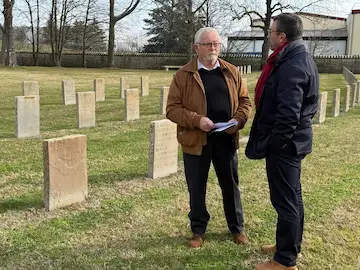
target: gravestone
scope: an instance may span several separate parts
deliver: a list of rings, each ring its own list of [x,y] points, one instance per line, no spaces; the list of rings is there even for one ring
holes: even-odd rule
[[[95,97],[95,92],[78,92],[77,95],[77,116],[78,128],[81,128],[92,127],[96,125],[96,119],[95,102],[96,104]]]
[[[125,121],[127,121],[136,120],[140,118],[139,97],[139,93],[138,89],[126,89],[125,92]]]
[[[352,86],[352,92],[351,90],[352,94],[351,107],[354,107],[356,103],[357,97],[357,83],[353,83]]]
[[[178,151],[177,130],[176,124],[166,119],[162,120],[156,121],[151,122],[150,138],[149,161],[149,177],[153,179],[156,178],[164,177],[177,172],[178,155]]]
[[[104,101],[105,99],[105,80],[103,78],[99,78],[94,80],[94,90],[96,94],[96,101]]]
[[[40,112],[39,95],[31,95],[29,96],[16,96],[15,99],[16,116],[15,119],[15,134],[17,138],[31,137],[40,136]]]
[[[252,73],[251,69],[251,65],[248,65],[247,69],[247,73],[250,74]]]
[[[142,76],[141,79],[140,94],[143,98],[143,96],[148,96],[149,94],[149,77],[147,76]]]
[[[332,117],[338,117],[340,112],[340,89],[335,89],[333,93],[333,102],[332,113]]]
[[[326,118],[327,102],[327,97],[328,93],[326,92],[320,92],[318,103],[318,110],[315,116],[315,119],[316,123],[320,124],[324,122],[325,122]]]
[[[76,96],[75,85],[75,81],[73,80],[63,80],[62,83],[62,94],[63,104],[66,105],[76,104]]]
[[[23,81],[22,84],[22,95],[24,96],[35,95],[39,96],[39,86],[37,81]]]
[[[88,192],[88,179],[86,159],[86,135],[73,135],[59,138],[44,140],[43,144],[44,164],[44,205],[47,210],[51,210],[62,207],[81,202],[86,199]]]
[[[125,89],[129,89],[129,85],[128,78],[124,77],[121,77],[120,80],[120,97],[122,100],[125,96],[124,91]]]
[[[166,115],[166,110],[168,97],[169,91],[169,87],[163,87],[161,88],[160,101],[160,114],[162,115]]]
[[[345,112],[348,112],[350,107],[350,93],[351,95],[350,85],[346,85],[345,100]]]
[[[357,97],[357,102],[359,106],[360,104],[360,80],[358,80],[357,83],[357,88],[358,92]]]

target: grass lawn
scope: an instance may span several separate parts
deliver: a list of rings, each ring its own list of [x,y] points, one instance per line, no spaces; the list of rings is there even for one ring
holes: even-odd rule
[[[274,242],[276,215],[270,203],[268,188],[263,161],[252,161],[245,158],[243,145],[239,152],[239,165],[240,185],[247,232],[251,242],[248,247],[238,246],[233,243],[227,229],[222,207],[221,192],[212,168],[210,173],[208,186],[207,203],[211,217],[204,247],[198,250],[188,249],[184,237],[190,233],[188,218],[188,196],[180,153],[179,158],[179,173],[163,179],[153,180],[146,178],[147,172],[150,121],[162,119],[158,114],[160,106],[160,87],[169,86],[174,72],[141,70],[44,68],[21,67],[13,69],[0,69],[2,81],[0,88],[0,205],[0,269],[254,269],[254,265],[268,258],[258,250],[261,244]],[[359,123],[360,109],[359,105],[337,118],[328,118],[324,124],[314,127],[314,152],[304,160],[302,175],[306,219],[303,250],[303,258],[298,261],[299,269],[319,270],[330,269],[346,270],[360,269],[360,127]],[[89,198],[83,203],[50,212],[42,208],[43,176],[42,140],[72,134],[87,134],[88,152]],[[97,127],[80,130],[76,128],[76,105],[61,106],[61,79],[75,79],[77,91],[89,91],[93,89],[93,78],[106,78],[106,101],[96,103]],[[16,139],[14,135],[14,97],[21,95],[21,80],[37,80],[40,86],[41,138]],[[141,120],[128,123],[124,122],[124,101],[119,99],[119,77],[128,76],[131,88],[139,87],[141,75],[150,75],[150,96],[141,98]],[[338,87],[345,90],[345,82],[342,75],[321,74],[321,91],[329,91],[328,108],[331,113],[332,90]],[[252,95],[259,72],[248,76],[248,86]],[[248,135],[251,120],[242,133]]]

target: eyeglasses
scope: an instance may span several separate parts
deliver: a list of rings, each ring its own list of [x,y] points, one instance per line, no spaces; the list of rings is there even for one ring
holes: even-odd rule
[[[219,48],[221,44],[222,43],[216,42],[214,43],[198,43],[196,44],[201,45],[209,49],[213,46],[216,48]]]
[[[268,35],[271,35],[272,31],[273,32],[277,33],[278,36],[280,33],[283,33],[275,30],[269,29],[268,30]]]

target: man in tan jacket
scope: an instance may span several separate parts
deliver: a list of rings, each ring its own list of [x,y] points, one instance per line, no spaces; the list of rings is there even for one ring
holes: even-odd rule
[[[182,145],[185,173],[190,199],[190,211],[189,216],[193,235],[189,240],[189,246],[194,247],[200,247],[203,243],[207,224],[210,218],[205,202],[206,186],[210,165],[212,160],[222,192],[224,211],[229,229],[233,236],[234,242],[238,244],[248,244],[248,239],[244,230],[244,223],[238,183],[238,159],[237,155],[238,143],[238,131],[243,128],[251,112],[251,104],[245,84],[242,81],[238,69],[230,63],[218,58],[220,51],[221,42],[217,31],[213,28],[206,27],[199,30],[195,36],[194,49],[197,55],[194,59],[180,69],[176,74],[172,82],[169,93],[167,107],[167,118],[178,124],[177,133],[178,142]],[[223,122],[236,122],[235,126],[222,132],[209,132],[215,129],[215,124]]]

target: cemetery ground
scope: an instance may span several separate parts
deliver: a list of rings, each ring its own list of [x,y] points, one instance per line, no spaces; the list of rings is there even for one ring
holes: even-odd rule
[[[211,217],[204,246],[200,249],[188,249],[184,236],[190,235],[188,217],[188,195],[184,177],[180,150],[179,155],[179,172],[172,176],[154,180],[147,179],[150,122],[165,118],[159,114],[160,87],[169,86],[174,72],[139,70],[44,68],[20,67],[15,69],[0,69],[0,195],[0,269],[254,269],[254,265],[270,257],[259,251],[261,244],[274,242],[276,215],[270,203],[264,161],[251,161],[244,157],[244,144],[239,151],[239,165],[240,187],[245,218],[245,227],[250,239],[250,246],[238,246],[233,243],[227,229],[222,207],[221,193],[213,168],[210,172],[207,195],[207,204]],[[347,113],[342,112],[338,118],[331,118],[332,89],[341,88],[342,107],[345,87],[345,82],[342,75],[321,74],[321,90],[329,91],[328,102],[328,117],[325,123],[314,127],[314,152],[303,161],[302,180],[305,209],[305,230],[302,257],[298,262],[299,269],[360,269],[360,112],[360,106],[354,107]],[[49,212],[43,209],[43,155],[42,140],[74,134],[85,134],[87,138],[87,157],[89,188],[89,198],[82,203]],[[106,101],[96,103],[96,127],[78,130],[76,119],[76,105],[62,105],[61,90],[61,79],[75,79],[77,91],[92,91],[94,78],[104,78],[106,85]],[[21,95],[21,83],[24,79],[39,81],[41,137],[28,139],[16,139],[14,131],[15,111],[14,97]],[[119,98],[119,80],[122,75],[129,78],[130,88],[139,87],[142,75],[148,75],[150,83],[150,96],[140,98],[140,120],[127,123],[123,121],[124,115],[124,100]],[[259,72],[248,75],[248,86],[252,95]],[[247,135],[251,125],[250,121],[241,135]]]

